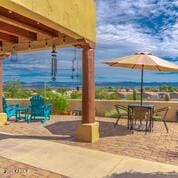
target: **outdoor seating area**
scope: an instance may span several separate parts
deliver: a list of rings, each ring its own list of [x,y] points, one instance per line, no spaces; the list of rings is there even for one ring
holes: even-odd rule
[[[153,131],[154,121],[159,121],[163,122],[164,125],[167,132],[168,134],[168,127],[166,122],[167,120],[167,116],[169,109],[169,107],[160,108],[155,110],[154,107],[154,105],[146,104],[141,104],[143,105],[137,104],[129,104],[128,107],[127,107],[120,105],[115,105],[116,110],[118,114],[118,118],[115,123],[114,127],[116,127],[118,123],[121,118],[126,118],[127,120],[127,125],[128,129],[133,130],[133,129],[141,131],[145,131],[145,133],[148,131]],[[137,120],[141,123],[139,124],[136,123]],[[145,121],[145,124],[143,124],[143,121]]]
[[[152,2],[142,1],[134,2],[128,1],[86,0],[67,1],[63,0],[42,1],[28,0],[0,0],[0,7],[0,149],[0,177],[48,177],[53,178],[58,177],[87,178],[128,177],[127,173],[133,178],[137,177],[136,174],[146,178],[148,173],[152,178],[158,175],[168,175],[174,173],[178,178],[178,65],[177,37],[177,3],[173,2],[156,1]]]
[[[50,120],[44,124],[40,122],[32,122],[30,125],[23,121],[17,123],[10,119],[11,124],[2,126],[1,129],[0,138],[1,140],[10,138],[25,139],[35,139],[46,140],[54,142],[77,146],[107,152],[120,155],[133,157],[148,160],[166,163],[176,165],[178,166],[178,148],[177,144],[178,140],[178,123],[167,123],[169,129],[169,133],[167,133],[162,122],[154,122],[154,131],[149,133],[145,135],[145,132],[135,131],[134,129],[134,135],[127,127],[127,119],[120,119],[118,124],[115,129],[114,126],[116,119],[112,118],[108,118],[98,117],[96,119],[100,125],[100,140],[94,144],[79,141],[76,134],[76,128],[81,121],[80,116],[58,116],[52,115]]]
[[[3,110],[7,115],[7,120],[10,120],[14,115],[15,117],[15,121],[18,122],[19,120],[23,120],[27,122],[28,123],[39,120],[40,121],[43,123],[50,119],[51,112],[52,106],[51,104],[45,104],[44,98],[43,98],[39,96],[34,96],[30,98],[30,105],[25,106],[22,107],[18,104],[20,103],[7,103],[5,97],[3,97],[3,102],[2,100],[3,106]]]

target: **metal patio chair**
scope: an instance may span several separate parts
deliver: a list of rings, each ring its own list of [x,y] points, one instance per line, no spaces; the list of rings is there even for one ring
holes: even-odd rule
[[[135,107],[134,109],[133,107],[133,112],[131,120],[131,129],[133,129],[134,123],[134,121],[136,126],[136,123],[137,119],[140,123],[139,128],[138,128],[139,130],[142,125],[142,122],[145,121],[146,123],[146,125],[144,129],[145,130],[145,134],[148,130],[148,125],[151,127],[151,123],[151,122],[150,120],[149,117],[149,113],[147,108],[139,107]],[[150,122],[150,123],[147,122],[149,122],[149,120]]]
[[[124,106],[117,104],[116,103],[115,108],[118,114],[118,117],[114,125],[115,128],[117,126],[120,119],[120,118],[124,118],[128,119],[128,108]]]
[[[160,108],[154,111],[153,116],[152,115],[153,120],[163,121],[161,122],[163,122],[167,132],[167,134],[169,130],[166,121],[167,123],[167,114],[170,108],[171,107],[162,107],[164,108]],[[161,114],[162,112],[162,116]]]

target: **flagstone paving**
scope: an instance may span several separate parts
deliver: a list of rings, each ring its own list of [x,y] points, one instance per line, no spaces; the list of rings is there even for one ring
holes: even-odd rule
[[[119,124],[116,128],[112,127],[114,126],[115,119],[109,118],[96,118],[100,123],[100,140],[94,144],[79,142],[76,137],[76,127],[80,122],[80,117],[72,116],[52,116],[51,120],[44,124],[37,122],[32,122],[30,125],[24,122],[20,122],[16,123],[12,121],[10,125],[2,126],[1,129],[0,139],[12,138],[35,139],[39,139],[57,142],[66,144],[71,145],[94,149],[107,152],[120,155],[133,157],[142,159],[154,161],[170,164],[178,166],[178,123],[168,123],[169,133],[166,133],[163,123],[159,122],[155,122],[154,128],[154,132],[145,134],[144,132],[140,132],[134,131],[133,135],[127,128],[125,120],[121,120]],[[5,133],[11,133],[16,135],[9,135]]]

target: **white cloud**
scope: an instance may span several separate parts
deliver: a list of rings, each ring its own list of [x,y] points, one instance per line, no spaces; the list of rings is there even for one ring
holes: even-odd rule
[[[178,14],[174,8],[177,6],[176,0],[171,1],[167,1],[143,0],[134,1],[128,0],[123,1],[119,0],[118,1],[114,0],[106,1],[108,0],[97,0],[97,17],[98,23],[97,30],[98,54],[100,54],[104,47],[103,54],[107,53],[108,58],[110,52],[114,52],[118,55],[128,54],[139,50],[145,50],[153,52],[156,55],[173,57],[174,59],[178,54],[178,25],[174,22],[178,15]],[[98,57],[101,55],[97,55]]]

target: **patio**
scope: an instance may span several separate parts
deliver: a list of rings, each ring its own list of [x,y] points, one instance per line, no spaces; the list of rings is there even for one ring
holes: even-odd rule
[[[11,120],[10,125],[6,125],[1,127],[0,139],[3,140],[7,138],[26,139],[35,139],[46,140],[59,143],[92,149],[120,155],[126,156],[159,162],[170,164],[178,166],[178,123],[168,123],[169,133],[167,134],[165,129],[163,123],[159,122],[155,122],[154,128],[154,132],[145,134],[144,132],[139,132],[135,131],[133,135],[127,128],[126,120],[121,120],[119,124],[116,128],[112,127],[114,126],[115,119],[111,118],[107,118],[99,117],[95,119],[100,122],[100,140],[97,142],[92,144],[78,141],[76,135],[76,129],[77,125],[81,122],[81,118],[77,116],[52,116],[51,120],[44,124],[44,125],[40,122],[33,122],[29,124],[20,121],[16,123]]]
[[[64,0],[59,3],[57,0],[51,1],[45,1],[41,2],[32,0],[27,1],[11,0],[2,0],[0,3],[0,21],[1,25],[0,40],[0,49],[1,47],[0,57],[0,121],[2,125],[5,124],[8,119],[6,111],[5,112],[2,105],[3,89],[3,73],[2,66],[3,62],[8,56],[16,54],[20,52],[39,50],[46,49],[51,49],[51,64],[49,60],[49,66],[51,66],[51,80],[55,82],[56,78],[58,65],[57,64],[58,59],[57,48],[73,47],[82,49],[82,111],[83,109],[82,121],[76,129],[77,134],[79,139],[84,141],[93,142],[99,140],[99,125],[95,121],[95,90],[94,73],[96,32],[96,6],[93,0],[80,1],[70,2]],[[86,124],[88,124],[86,129]]]

